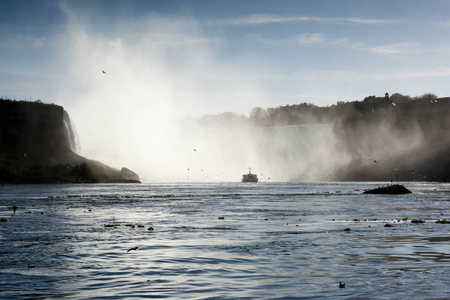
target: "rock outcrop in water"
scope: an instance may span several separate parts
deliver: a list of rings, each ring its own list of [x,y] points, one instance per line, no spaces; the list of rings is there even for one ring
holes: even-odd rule
[[[411,191],[402,185],[396,184],[395,185],[391,185],[368,190],[364,191],[365,194],[409,194],[412,192]]]
[[[63,107],[52,104],[44,104],[40,102],[28,102],[22,101],[0,100],[0,183],[116,183],[139,182],[139,176],[130,170],[122,171],[112,168],[97,161],[90,160],[77,154],[73,151],[74,147],[74,140],[73,131],[67,129],[67,119]]]

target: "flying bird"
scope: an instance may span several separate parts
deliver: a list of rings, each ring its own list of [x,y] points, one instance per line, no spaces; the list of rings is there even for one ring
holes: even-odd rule
[[[108,74],[103,70],[102,70],[103,74]]]
[[[139,247],[135,247],[128,249],[127,253],[130,251],[135,250],[139,249],[137,248]]]

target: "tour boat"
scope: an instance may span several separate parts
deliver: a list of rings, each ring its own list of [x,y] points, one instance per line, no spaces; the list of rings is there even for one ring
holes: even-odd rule
[[[242,177],[242,182],[258,182],[258,178],[256,174],[252,174],[251,172],[251,168],[249,168],[249,172],[248,174],[244,174]]]

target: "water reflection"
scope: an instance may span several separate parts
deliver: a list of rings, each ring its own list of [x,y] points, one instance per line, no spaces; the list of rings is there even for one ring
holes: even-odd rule
[[[309,298],[444,298],[449,296],[448,279],[450,248],[447,224],[434,224],[450,206],[450,201],[443,201],[442,194],[432,193],[395,198],[364,196],[353,191],[365,189],[363,184],[317,185],[309,186],[279,185],[244,186],[231,184],[213,185],[148,185],[116,186],[112,185],[72,186],[8,186],[6,193],[1,193],[1,214],[8,214],[9,222],[0,223],[0,240],[10,246],[0,248],[0,297],[5,298],[21,298],[72,297],[90,299],[105,297],[128,298],[160,297],[171,298],[237,298],[241,297],[260,298],[274,297]],[[424,218],[425,223],[413,224],[405,218]],[[13,202],[20,207],[15,216],[10,217]],[[345,289],[338,289],[339,280],[347,284]],[[383,227],[386,222],[392,223],[394,227]],[[156,195],[172,195],[168,197],[153,197]],[[133,247],[139,247],[134,251],[126,251]],[[28,263],[36,266],[28,270]],[[105,227],[105,223],[118,226]]]

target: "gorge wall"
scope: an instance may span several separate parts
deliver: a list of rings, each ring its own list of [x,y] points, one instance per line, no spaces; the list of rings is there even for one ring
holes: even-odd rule
[[[412,105],[388,105],[384,109],[371,113],[353,115],[336,121],[333,130],[335,155],[342,158],[342,162],[334,174],[334,180],[371,181],[411,181],[415,180],[428,181],[450,181],[450,136],[448,132],[450,125],[450,99],[446,98],[438,102],[418,101]]]
[[[87,159],[75,153],[76,147],[74,132],[68,121],[68,115],[61,106],[36,102],[0,100],[0,183],[69,183],[122,182],[139,182],[137,174],[131,178],[129,175],[125,176],[124,172],[107,166],[99,162]]]

